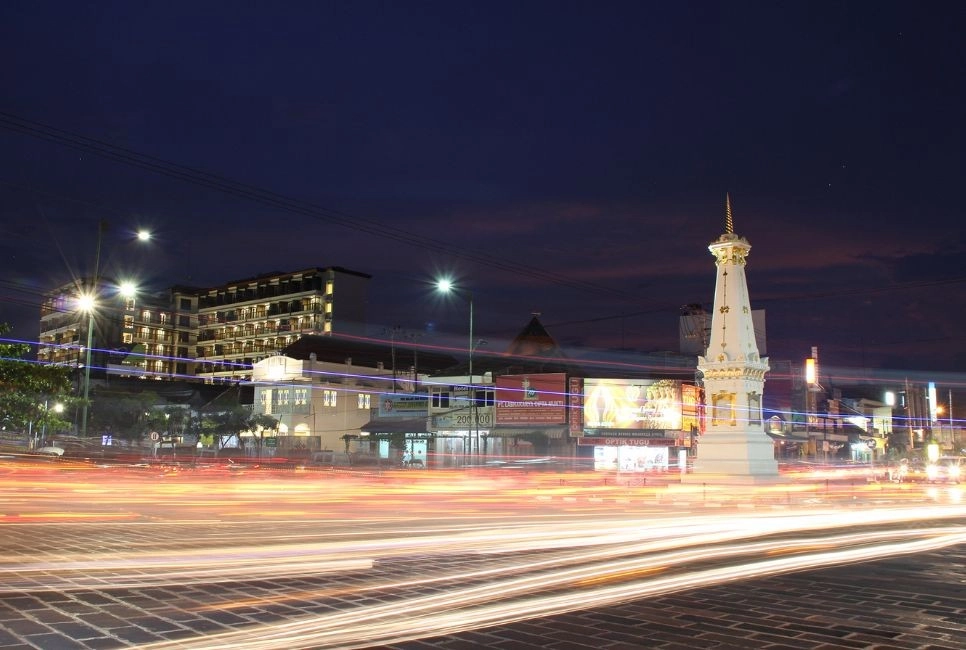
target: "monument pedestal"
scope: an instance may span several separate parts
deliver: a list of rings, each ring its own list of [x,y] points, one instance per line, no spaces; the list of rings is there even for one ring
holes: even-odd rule
[[[780,479],[777,462],[774,457],[774,444],[771,438],[762,432],[754,431],[728,431],[726,432],[710,432],[701,437],[692,473],[682,476],[682,483],[751,485],[779,483]]]

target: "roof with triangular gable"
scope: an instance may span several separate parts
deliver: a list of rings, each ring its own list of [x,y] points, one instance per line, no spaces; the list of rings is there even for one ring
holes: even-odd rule
[[[508,355],[519,356],[564,357],[563,353],[556,341],[552,338],[538,318],[538,314],[534,314],[529,322],[511,342],[506,351]]]

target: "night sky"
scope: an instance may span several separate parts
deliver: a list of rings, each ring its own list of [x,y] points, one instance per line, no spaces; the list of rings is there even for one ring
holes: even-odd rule
[[[214,285],[267,272],[336,265],[372,275],[370,321],[378,328],[459,333],[466,329],[467,305],[433,295],[432,278],[445,273],[474,294],[475,330],[498,349],[526,325],[534,311],[563,347],[677,350],[680,306],[713,301],[715,266],[706,246],[723,232],[725,193],[732,195],[735,230],[752,244],[747,273],[753,308],[767,310],[769,356],[800,361],[817,345],[825,365],[910,371],[961,371],[966,365],[966,241],[963,214],[966,3],[956,2],[135,2],[6,2],[0,4],[0,212],[0,320],[13,324],[15,338],[36,339],[41,293],[93,267],[98,219],[111,224],[103,238],[102,271],[137,275],[144,286]],[[144,226],[157,236],[147,250],[130,241],[129,230]]]

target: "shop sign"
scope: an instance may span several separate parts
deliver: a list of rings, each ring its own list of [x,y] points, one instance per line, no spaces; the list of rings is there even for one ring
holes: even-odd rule
[[[379,417],[391,417],[395,416],[416,417],[424,416],[428,415],[429,400],[427,396],[423,395],[385,393],[379,396]]]
[[[438,414],[431,417],[432,429],[464,429],[472,427],[474,422],[473,414],[470,409],[464,412]],[[488,409],[477,409],[475,414],[476,427],[490,427],[493,423],[493,413]]]
[[[577,441],[577,444],[583,446],[640,446],[659,447],[678,446],[678,441],[674,439],[662,438],[638,438],[616,437],[589,437],[585,436]]]

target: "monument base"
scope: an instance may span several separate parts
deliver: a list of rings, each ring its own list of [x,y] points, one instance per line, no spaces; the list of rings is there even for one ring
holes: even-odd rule
[[[698,444],[698,449],[692,472],[682,476],[682,483],[724,484],[747,485],[774,484],[780,481],[777,462],[774,456],[774,444],[771,438],[760,431],[745,431],[743,432],[711,432],[702,436]]]

